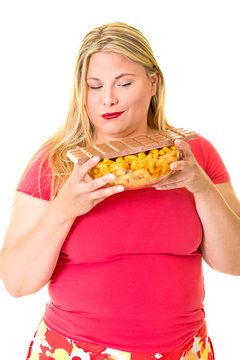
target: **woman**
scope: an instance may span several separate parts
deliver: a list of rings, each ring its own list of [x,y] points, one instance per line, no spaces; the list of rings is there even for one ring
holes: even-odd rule
[[[27,359],[73,359],[98,358],[117,359],[122,357],[151,359],[214,359],[213,350],[206,326],[203,302],[204,292],[202,269],[202,258],[216,270],[235,275],[240,275],[239,247],[240,207],[221,159],[212,145],[199,135],[188,143],[176,139],[176,144],[183,153],[183,159],[170,165],[176,173],[151,188],[123,192],[124,186],[102,187],[114,178],[114,174],[108,174],[94,180],[89,179],[88,173],[100,160],[95,156],[82,165],[72,165],[65,153],[78,145],[83,146],[145,134],[149,134],[172,127],[166,121],[164,110],[164,79],[148,42],[139,31],[123,23],[118,22],[98,27],[89,32],[83,40],[77,57],[72,97],[66,123],[42,147],[32,159],[19,183],[14,200],[13,212],[1,253],[0,274],[9,293],[16,297],[34,293],[48,283],[50,299],[29,351]]]

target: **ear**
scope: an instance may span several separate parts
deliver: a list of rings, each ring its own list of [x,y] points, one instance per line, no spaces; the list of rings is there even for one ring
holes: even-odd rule
[[[151,83],[152,89],[152,96],[156,95],[158,82],[158,78],[157,74],[154,74],[150,76]]]

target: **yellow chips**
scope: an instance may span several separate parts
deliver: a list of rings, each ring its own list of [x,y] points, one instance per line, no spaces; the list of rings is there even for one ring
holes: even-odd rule
[[[112,173],[116,175],[116,179],[107,185],[124,185],[126,189],[132,189],[146,186],[157,183],[157,179],[171,172],[170,164],[178,159],[178,150],[174,145],[169,147],[165,147],[148,151],[147,154],[140,152],[136,154],[123,156],[113,159],[104,159],[95,166],[89,173],[93,178],[98,178],[108,173]]]

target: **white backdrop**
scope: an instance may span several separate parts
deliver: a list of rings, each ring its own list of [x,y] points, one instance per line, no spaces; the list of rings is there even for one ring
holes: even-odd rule
[[[230,173],[236,193],[240,196],[239,173],[239,126],[240,116],[239,103],[240,65],[239,45],[240,25],[239,18],[238,1],[204,0],[199,1],[189,0],[139,2],[122,0],[114,2],[105,0],[97,1],[24,0],[20,1],[7,0],[0,5],[1,60],[0,73],[0,90],[1,178],[0,194],[1,202],[1,224],[0,229],[1,243],[10,216],[13,193],[24,166],[38,146],[56,130],[65,118],[67,110],[73,76],[75,59],[81,38],[93,27],[112,21],[124,21],[136,27],[144,33],[151,43],[158,61],[165,77],[166,85],[166,111],[169,122],[176,126],[198,131],[212,142],[220,153]],[[240,312],[239,308],[240,292],[240,277],[231,276],[214,271],[204,264],[205,284],[206,289],[205,308],[209,331],[213,341],[217,360],[239,359]],[[4,286],[0,282],[0,358],[6,360],[25,359],[27,349],[32,336],[43,312],[48,297],[46,288],[31,296],[16,299],[7,294]]]

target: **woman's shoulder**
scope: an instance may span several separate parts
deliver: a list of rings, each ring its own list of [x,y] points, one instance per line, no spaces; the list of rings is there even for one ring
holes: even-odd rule
[[[188,142],[190,146],[192,151],[197,159],[206,161],[210,161],[212,158],[217,156],[220,157],[220,156],[217,150],[214,145],[209,139],[202,135],[197,132],[195,132],[195,138],[189,141]]]
[[[197,132],[194,132],[193,130],[193,132],[195,136],[195,138],[194,138],[188,142],[195,144],[199,146],[204,146],[204,145],[208,146],[212,146],[212,143],[210,142],[208,138],[207,138],[201,134]]]
[[[51,148],[49,144],[41,147],[33,156],[30,160],[26,167],[20,180],[17,187],[17,190],[38,198],[45,200],[50,200],[50,194],[51,186],[52,172],[51,167],[49,161],[49,155]]]
[[[204,170],[208,175],[214,183],[228,182],[230,179],[228,172],[222,159],[219,153],[216,149],[214,145],[205,137],[196,132],[196,137],[188,142],[191,148],[191,150],[199,164]]]
[[[192,150],[193,151],[204,152],[208,149],[212,147],[213,147],[213,145],[208,139],[197,132],[194,132],[195,136],[196,137],[188,141],[189,144]]]

